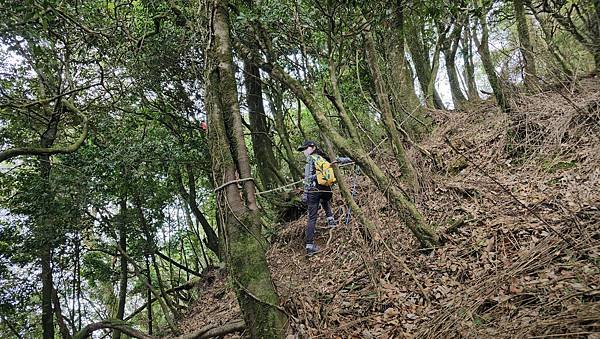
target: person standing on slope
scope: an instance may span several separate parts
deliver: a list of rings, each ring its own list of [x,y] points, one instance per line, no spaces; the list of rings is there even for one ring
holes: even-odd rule
[[[350,158],[344,157],[339,157],[332,163],[327,155],[319,149],[314,141],[307,140],[296,149],[302,152],[306,157],[306,163],[304,173],[304,186],[303,201],[308,205],[308,220],[306,232],[306,251],[308,256],[312,256],[319,251],[318,247],[314,244],[314,235],[319,205],[323,207],[327,217],[327,228],[335,228],[337,225],[331,206],[332,190],[332,186],[335,180],[331,166],[336,163],[348,163],[352,162]]]

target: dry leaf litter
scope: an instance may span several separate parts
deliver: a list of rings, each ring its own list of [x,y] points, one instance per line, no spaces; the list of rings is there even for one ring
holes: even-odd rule
[[[366,177],[358,176],[356,201],[379,231],[374,240],[365,241],[361,226],[354,215],[348,225],[343,224],[345,205],[338,191],[333,195],[340,226],[331,232],[318,228],[316,242],[323,250],[311,259],[305,256],[303,238],[306,221],[302,219],[280,225],[267,254],[282,306],[290,317],[290,338],[351,338],[542,337],[552,336],[600,338],[600,135],[600,79],[588,78],[580,81],[575,88],[556,88],[534,95],[523,95],[514,99],[515,112],[501,115],[489,100],[474,104],[465,111],[432,111],[438,127],[420,145],[429,155],[412,148],[408,151],[418,176],[419,186],[415,199],[419,209],[440,235],[445,244],[426,251],[422,250],[383,196]],[[233,290],[222,273],[216,272],[210,283],[199,286],[200,297],[180,325],[185,333],[209,324],[222,324],[241,317]],[[394,178],[399,173],[390,154],[377,154],[376,161]]]

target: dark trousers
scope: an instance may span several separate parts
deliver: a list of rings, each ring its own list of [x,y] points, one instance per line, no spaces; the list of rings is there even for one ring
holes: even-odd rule
[[[333,213],[331,207],[332,191],[325,192],[321,191],[316,192],[309,192],[307,197],[308,213],[308,222],[306,232],[306,244],[314,244],[314,236],[315,228],[319,206],[320,204],[325,211],[327,217],[333,217]]]

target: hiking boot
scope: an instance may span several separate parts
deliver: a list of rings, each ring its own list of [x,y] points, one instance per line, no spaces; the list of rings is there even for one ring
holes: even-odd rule
[[[328,217],[327,220],[327,224],[326,228],[331,229],[336,228],[337,226],[337,221],[332,217]]]
[[[320,249],[314,244],[306,244],[306,253],[308,257],[312,256],[320,251]]]

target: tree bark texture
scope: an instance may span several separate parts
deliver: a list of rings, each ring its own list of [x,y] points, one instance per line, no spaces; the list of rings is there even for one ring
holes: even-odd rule
[[[226,259],[231,279],[236,290],[244,319],[252,338],[275,338],[284,336],[287,318],[278,308],[279,299],[273,284],[265,254],[266,244],[261,234],[261,227],[253,182],[250,176],[250,166],[243,138],[241,118],[237,98],[237,90],[230,39],[228,8],[228,0],[215,1],[213,28],[214,32],[214,44],[211,49],[216,67],[209,65],[206,70],[207,96],[206,100],[210,125],[209,134],[209,144],[212,156],[212,164],[215,187],[223,187],[216,191],[220,222],[226,250]],[[237,184],[227,184],[239,178],[244,189],[243,196]],[[233,130],[228,137],[226,127]]]

